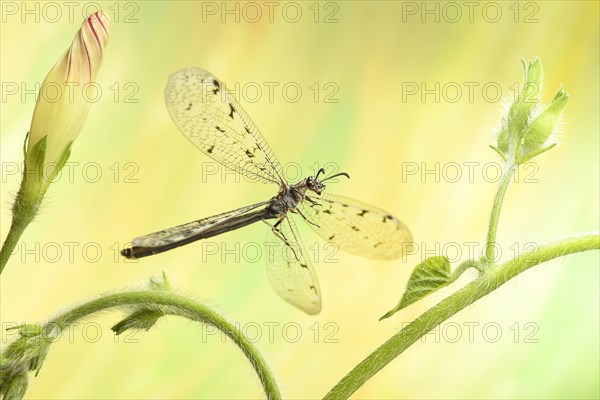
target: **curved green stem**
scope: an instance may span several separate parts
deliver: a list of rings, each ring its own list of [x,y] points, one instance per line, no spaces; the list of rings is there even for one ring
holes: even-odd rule
[[[451,274],[451,283],[457,280],[464,272],[470,268],[472,268],[476,269],[479,273],[483,272],[483,270],[481,266],[478,262],[471,260],[464,262],[457,267]]]
[[[497,267],[488,269],[472,282],[424,313],[388,340],[362,361],[327,393],[324,399],[346,399],[351,395],[375,374],[419,339],[438,325],[471,304],[498,288],[511,279],[530,268],[541,263],[572,253],[600,249],[600,235],[594,233],[565,239],[560,241],[542,246],[535,250],[530,251]]]
[[[87,302],[61,314],[48,322],[45,326],[53,326],[63,330],[78,320],[89,316],[100,311],[116,307],[129,306],[138,306],[160,307],[164,314],[177,315],[195,321],[212,325],[226,334],[243,352],[255,370],[261,382],[267,399],[280,399],[281,395],[274,377],[268,366],[266,361],[258,350],[235,326],[227,321],[213,310],[204,305],[171,292],[165,291],[152,290],[148,291],[126,292],[109,295]]]
[[[495,263],[496,251],[496,238],[498,222],[505,194],[514,175],[517,166],[511,163],[507,163],[500,182],[495,196],[490,219],[486,244],[486,250],[485,261],[487,265],[491,265]]]

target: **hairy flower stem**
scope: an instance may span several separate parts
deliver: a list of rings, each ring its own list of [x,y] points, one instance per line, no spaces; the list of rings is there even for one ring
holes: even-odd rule
[[[2,248],[0,251],[0,274],[1,274],[17,244],[20,237],[26,228],[27,224],[21,223],[13,223],[11,226],[5,241],[2,246]]]
[[[511,279],[530,268],[541,263],[572,253],[600,249],[600,236],[598,232],[569,238],[539,247],[538,249],[523,253],[522,255],[494,268],[487,269],[475,280],[457,292],[451,295],[424,313],[388,340],[362,361],[340,381],[339,381],[323,399],[346,399],[386,365],[428,332],[444,321],[491,292],[495,290]]]
[[[13,208],[13,219],[7,236],[0,252],[0,275],[5,267],[26,227],[32,222],[39,207],[39,204],[33,204],[17,206],[18,202],[22,202],[20,195],[17,199]]]
[[[491,265],[495,264],[496,250],[496,239],[498,223],[500,213],[506,192],[514,175],[515,170],[518,166],[512,163],[507,163],[503,172],[494,200],[489,224],[486,245],[486,252],[484,260],[483,259],[485,265]]]
[[[125,292],[104,296],[76,307],[60,315],[48,322],[47,326],[53,326],[62,331],[78,320],[100,311],[115,307],[130,306],[161,306],[165,308],[167,314],[182,316],[191,320],[214,326],[226,334],[243,352],[257,373],[262,385],[267,399],[281,399],[281,395],[273,375],[267,365],[266,361],[255,346],[233,325],[207,306],[173,293],[161,291],[139,291],[135,292]]]

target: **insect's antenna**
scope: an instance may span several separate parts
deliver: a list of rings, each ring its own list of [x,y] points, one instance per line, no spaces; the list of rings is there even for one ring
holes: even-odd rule
[[[321,173],[325,173],[325,172],[324,168],[320,168],[315,176],[315,180],[319,178],[318,177]]]
[[[321,181],[323,182],[336,177],[340,176],[344,176],[350,179],[350,177],[348,173],[344,172],[340,172],[340,173],[335,174],[324,179]]]

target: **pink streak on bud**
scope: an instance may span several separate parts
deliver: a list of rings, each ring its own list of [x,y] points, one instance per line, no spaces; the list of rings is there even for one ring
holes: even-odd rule
[[[71,82],[79,82],[86,83],[93,82],[102,60],[103,51],[108,41],[110,24],[108,16],[104,13],[99,11],[90,15],[83,23],[81,28],[76,36],[68,53],[68,65],[66,73],[66,81]]]
[[[92,103],[95,80],[102,61],[104,49],[108,42],[110,27],[109,17],[104,13],[99,11],[92,14],[84,20],[80,29],[75,36],[71,45],[46,76],[42,85],[35,108],[30,130],[28,144],[28,151],[42,138],[48,135],[45,163],[54,162],[62,153],[68,144],[75,140],[83,127]],[[54,93],[58,90],[59,95],[53,98],[47,93]]]

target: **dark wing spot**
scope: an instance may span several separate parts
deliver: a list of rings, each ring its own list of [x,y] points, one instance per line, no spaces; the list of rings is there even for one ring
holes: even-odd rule
[[[313,290],[315,293],[316,295],[317,292],[315,286],[311,285],[308,287]]]
[[[305,264],[300,263],[300,265],[303,269],[304,268],[308,269],[308,266]]]
[[[245,152],[248,157],[250,158],[254,157],[254,155],[250,150],[246,150]]]
[[[322,211],[324,212],[322,213],[331,214],[331,211],[328,209]]]
[[[360,229],[358,227],[354,226],[350,227],[355,231],[360,231]]]
[[[327,239],[331,241],[332,240],[335,238],[335,234],[332,235]]]
[[[220,83],[215,79],[213,79],[213,84],[215,87],[213,90],[213,94],[217,94],[219,92],[220,88]]]
[[[229,116],[232,120],[234,118],[233,115],[235,111],[236,113],[236,110],[232,104],[230,103],[229,102],[230,111]]]
[[[192,103],[189,103],[187,108],[185,110],[187,111],[191,110],[192,106]]]
[[[218,126],[215,126],[216,129],[221,132],[224,133],[225,131],[224,129]]]
[[[342,204],[343,207],[346,208],[348,207],[348,204]]]
[[[385,217],[384,215],[383,221],[384,223],[388,221],[386,220],[393,220],[394,218],[394,217],[390,215],[386,215]]]
[[[364,210],[364,209],[359,213],[356,215],[360,216],[364,216],[367,212],[368,214],[368,210]]]
[[[213,152],[215,146],[213,144],[211,147],[207,149],[207,151],[209,154]]]
[[[376,248],[384,243],[382,242],[378,242],[372,247]]]

